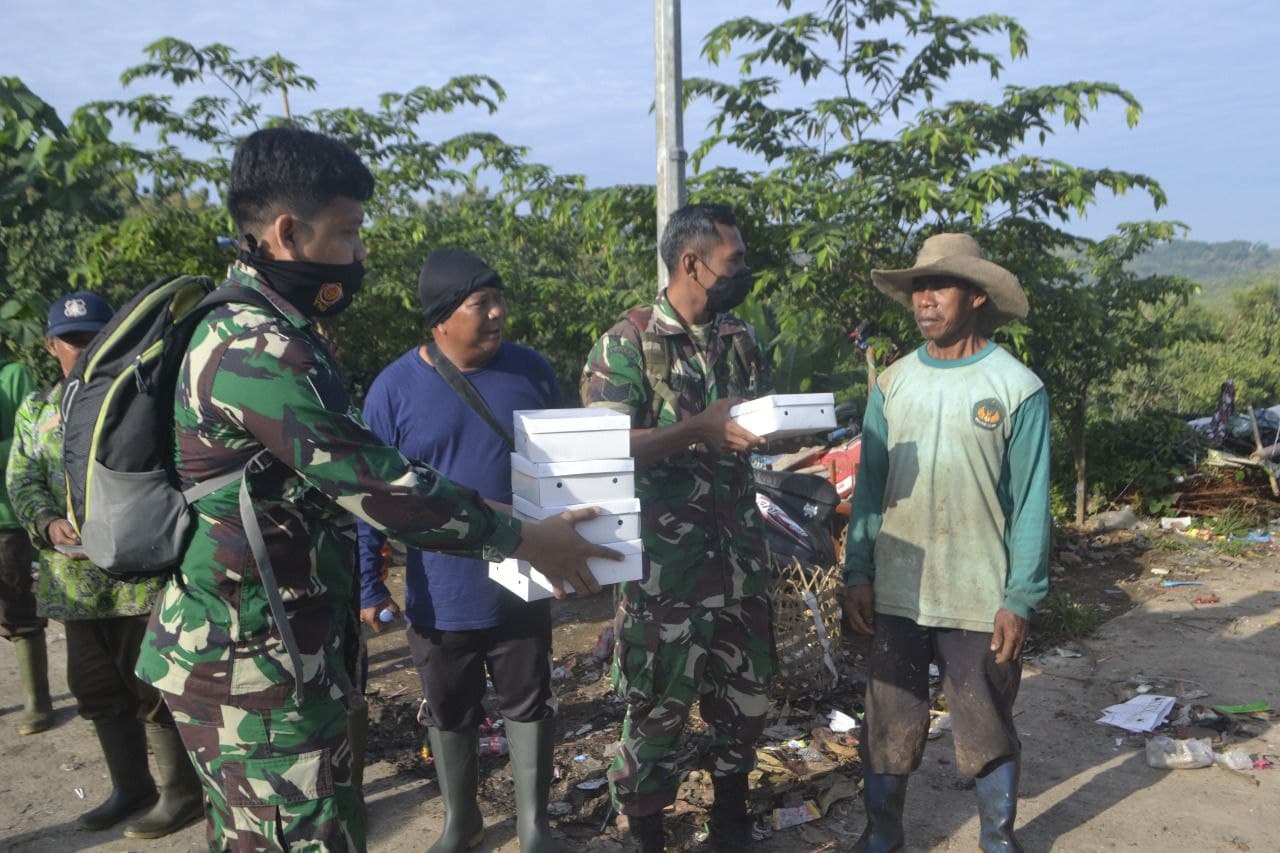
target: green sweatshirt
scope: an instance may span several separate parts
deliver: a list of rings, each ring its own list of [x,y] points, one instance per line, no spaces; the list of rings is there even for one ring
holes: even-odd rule
[[[20,528],[12,508],[4,483],[4,476],[14,436],[14,422],[17,411],[22,402],[35,388],[33,378],[24,366],[15,362],[6,363],[0,358],[0,529]]]
[[[966,359],[937,360],[921,348],[892,365],[878,379],[870,395],[863,426],[862,452],[847,539],[844,572],[847,584],[874,584],[876,612],[908,618],[920,625],[991,632],[996,610],[1006,608],[1026,618],[1047,593],[1049,537],[1049,420],[1047,396],[1039,378],[1007,352],[992,343]]]

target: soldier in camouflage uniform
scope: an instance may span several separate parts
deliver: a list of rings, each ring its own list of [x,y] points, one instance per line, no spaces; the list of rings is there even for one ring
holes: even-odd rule
[[[184,486],[234,472],[256,457],[246,479],[302,664],[297,672],[275,622],[239,511],[236,485],[226,486],[196,503],[198,523],[175,579],[164,588],[138,663],[138,675],[164,692],[209,800],[207,835],[211,850],[365,850],[366,841],[360,793],[352,782],[363,700],[351,686],[358,641],[355,516],[412,546],[496,560],[512,555],[530,560],[559,581],[598,590],[585,559],[613,553],[581,541],[571,526],[592,513],[568,513],[543,523],[523,525],[424,466],[414,465],[369,432],[344,390],[337,363],[314,321],[343,311],[362,283],[361,207],[373,190],[373,177],[352,151],[336,139],[282,126],[254,133],[241,144],[232,163],[228,204],[244,243],[227,282],[257,292],[265,303],[217,306],[198,326],[181,367],[175,398],[176,466]]]
[[[75,552],[80,540],[67,518],[66,482],[62,465],[63,430],[60,409],[64,386],[60,383],[28,397],[17,413],[14,438],[5,478],[16,514],[39,549],[39,576],[35,591],[39,616],[64,622],[67,646],[67,680],[81,717],[92,722],[106,760],[113,790],[104,803],[78,818],[79,828],[95,831],[111,827],[145,806],[152,809],[125,829],[126,838],[158,838],[189,825],[203,816],[200,788],[169,713],[156,689],[137,680],[133,671],[159,585],[156,581],[134,584],[115,581]],[[81,292],[62,297],[50,308],[47,347],[66,375],[83,349],[113,314],[109,305],[95,294]],[[157,780],[148,773],[147,742],[156,756]]]
[[[674,801],[681,769],[677,765],[678,743],[695,700],[709,729],[715,799],[711,841],[723,850],[751,843],[746,806],[747,780],[767,708],[767,685],[774,670],[766,554],[747,451],[763,442],[728,418],[728,409],[738,401],[765,393],[765,371],[749,325],[727,313],[749,293],[753,279],[745,264],[745,248],[731,209],[716,205],[689,205],[672,214],[660,245],[671,281],[651,307],[632,311],[602,337],[590,353],[581,381],[583,402],[632,416],[632,453],[636,460],[646,564],[642,581],[622,585],[613,679],[628,706],[618,754],[609,773],[612,795],[644,851],[663,849],[662,809]]]

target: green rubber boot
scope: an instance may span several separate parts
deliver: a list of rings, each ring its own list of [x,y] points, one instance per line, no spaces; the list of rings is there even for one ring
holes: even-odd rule
[[[202,786],[177,730],[171,726],[147,724],[147,735],[156,763],[156,779],[160,798],[149,811],[124,830],[123,837],[135,839],[157,839],[176,832],[202,819],[204,815]]]
[[[553,776],[554,718],[541,721],[524,723],[507,720],[505,727],[509,745],[512,775],[515,786],[517,835],[522,853],[559,853],[560,847],[553,839],[547,815],[547,807]]]
[[[147,765],[146,737],[142,723],[130,715],[92,721],[103,751],[112,784],[112,792],[102,804],[79,817],[77,821],[77,829],[95,831],[110,828],[138,810],[149,807],[157,801],[157,791]]]
[[[45,634],[41,631],[37,634],[14,638],[12,642],[18,658],[18,669],[24,696],[24,711],[18,730],[20,734],[27,735],[39,733],[47,730],[53,726],[54,720],[47,675],[48,670]]]
[[[463,732],[450,732],[431,727],[428,732],[437,777],[445,807],[445,820],[441,835],[429,849],[427,853],[461,853],[480,844],[484,836],[484,823],[476,801],[479,774],[478,757],[478,733],[474,730]]]

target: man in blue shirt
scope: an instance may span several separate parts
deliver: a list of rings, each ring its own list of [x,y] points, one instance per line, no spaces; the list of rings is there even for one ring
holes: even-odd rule
[[[545,812],[551,782],[555,703],[551,688],[551,619],[548,599],[526,604],[489,579],[485,562],[410,549],[406,565],[406,610],[410,650],[421,677],[429,719],[429,737],[446,810],[445,825],[432,853],[464,850],[480,842],[484,822],[476,804],[478,727],[482,718],[487,666],[506,725],[516,789],[518,835],[523,853],[558,849],[550,834]],[[434,341],[405,353],[378,375],[367,396],[364,415],[371,430],[411,459],[426,463],[493,502],[511,502],[510,436],[514,410],[552,408],[560,402],[554,371],[537,351],[502,340],[507,311],[501,278],[478,258],[457,249],[441,249],[428,256],[419,279],[419,297]],[[362,619],[378,632],[383,628],[377,616],[382,608],[398,609],[381,579],[383,537],[361,523]],[[473,387],[507,436],[503,436],[449,384],[448,375]]]

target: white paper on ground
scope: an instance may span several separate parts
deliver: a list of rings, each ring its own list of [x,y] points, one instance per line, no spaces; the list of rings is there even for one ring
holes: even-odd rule
[[[828,716],[831,730],[836,733],[844,733],[858,729],[858,721],[853,717],[837,709],[830,711]]]
[[[1142,694],[1122,703],[1105,708],[1096,723],[1113,726],[1135,732],[1151,732],[1164,721],[1176,703],[1175,697],[1152,694]]]

